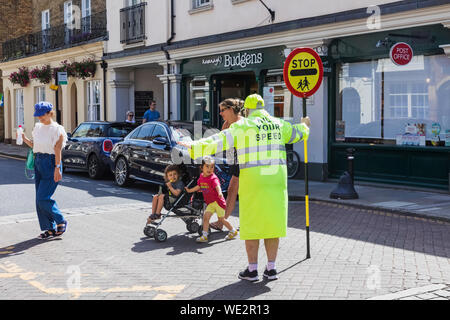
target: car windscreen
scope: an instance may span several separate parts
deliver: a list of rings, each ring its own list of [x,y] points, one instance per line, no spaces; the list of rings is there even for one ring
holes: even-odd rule
[[[72,138],[95,138],[104,136],[104,125],[102,124],[90,123],[82,123],[76,130],[73,134]]]
[[[188,142],[194,140],[199,140],[199,139],[208,137],[219,132],[219,130],[218,129],[205,126],[202,127],[202,131],[201,134],[195,130],[194,131],[194,126],[170,126],[172,133],[173,140],[176,142]],[[194,133],[195,131],[195,135],[194,137]]]
[[[128,135],[135,127],[127,126],[113,126],[109,127],[107,134],[108,137],[124,137]]]

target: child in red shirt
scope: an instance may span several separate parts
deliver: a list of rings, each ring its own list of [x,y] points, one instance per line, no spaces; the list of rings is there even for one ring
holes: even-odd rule
[[[226,202],[221,190],[219,178],[214,174],[215,162],[213,158],[209,157],[204,157],[202,161],[201,170],[202,172],[196,187],[189,189],[190,188],[185,188],[188,193],[196,192],[201,190],[205,201],[207,205],[203,219],[203,235],[195,240],[198,242],[208,242],[209,221],[213,214],[216,213],[220,222],[228,228],[229,232],[225,239],[228,240],[235,238],[238,233],[225,218]]]

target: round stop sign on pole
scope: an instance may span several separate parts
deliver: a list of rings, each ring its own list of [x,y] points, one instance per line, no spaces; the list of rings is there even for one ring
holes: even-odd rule
[[[320,87],[323,79],[323,66],[321,58],[313,49],[307,48],[297,48],[290,53],[285,62],[283,74],[284,76],[284,81],[288,89],[296,96],[302,98],[306,98],[313,95]]]

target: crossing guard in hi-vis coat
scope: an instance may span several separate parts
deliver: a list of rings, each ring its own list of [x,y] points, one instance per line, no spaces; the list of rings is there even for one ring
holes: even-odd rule
[[[264,101],[261,96],[254,94],[246,99],[244,107],[251,110],[251,114],[230,126],[230,128],[210,137],[192,142],[190,152],[190,156],[195,159],[208,155],[220,154],[224,151],[236,148],[238,161],[240,169],[239,186],[239,204],[240,238],[244,240],[268,239],[286,237],[287,223],[288,197],[287,189],[286,144],[292,144],[309,138],[309,127],[303,123],[293,125],[279,118],[275,118],[263,109]]]

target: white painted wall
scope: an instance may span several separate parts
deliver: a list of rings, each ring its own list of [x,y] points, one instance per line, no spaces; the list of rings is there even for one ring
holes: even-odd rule
[[[209,10],[195,12],[191,10],[192,0],[175,0],[175,28],[176,36],[174,41],[180,41],[200,37],[253,28],[271,24],[269,13],[259,0],[249,0],[233,4],[232,0],[212,0],[213,7]],[[399,1],[387,0],[360,0],[356,1],[346,0],[335,1],[323,0],[310,1],[288,0],[264,0],[268,7],[275,11],[276,16],[274,23],[284,22],[299,19],[325,15],[354,9],[367,8],[372,5],[379,5]],[[147,40],[142,44],[146,46],[165,43],[170,36],[170,0],[160,0],[156,1],[147,1],[146,12],[146,28]],[[120,42],[120,9],[125,6],[123,0],[107,0],[107,5],[109,40],[106,46],[106,53],[117,52],[125,48]]]
[[[154,44],[164,43],[169,37],[169,9],[170,1],[166,0],[158,0],[156,1],[146,1],[147,3],[145,16],[146,22],[146,33],[147,39],[144,43],[146,46]],[[121,28],[120,23],[120,10],[126,6],[124,0],[106,0],[107,16],[107,29],[109,33],[109,39],[106,43],[105,48],[105,52],[116,52],[121,51],[128,47],[120,44],[120,32]]]

